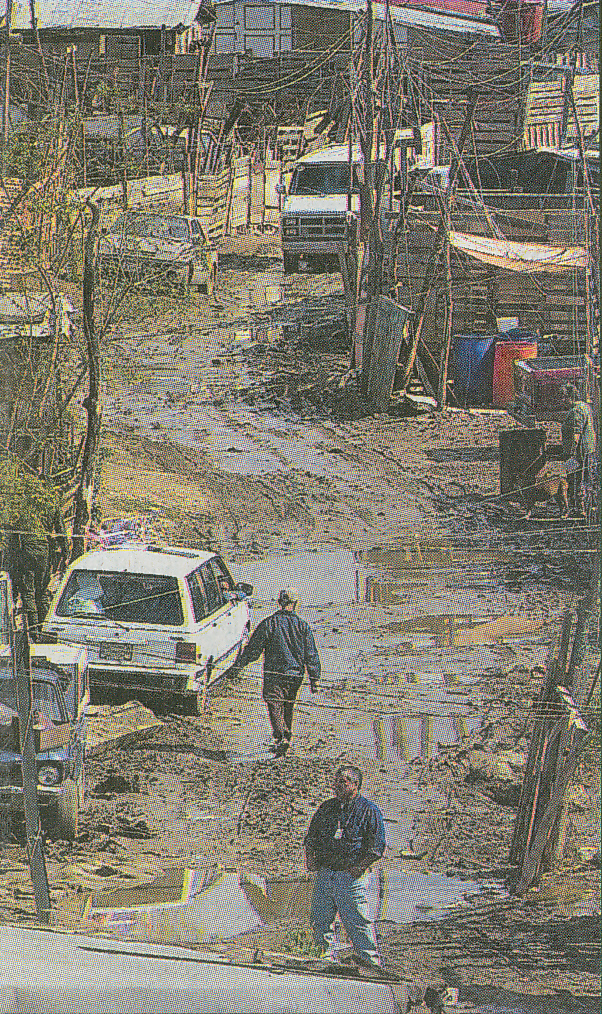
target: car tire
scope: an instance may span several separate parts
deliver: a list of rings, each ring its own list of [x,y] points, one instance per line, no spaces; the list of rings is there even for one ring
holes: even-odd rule
[[[298,270],[299,256],[288,252],[283,252],[283,268],[285,274],[293,273]]]
[[[74,779],[66,779],[63,793],[57,797],[54,809],[53,822],[53,829],[55,837],[69,841],[73,841],[78,834],[79,818],[78,785]]]
[[[203,696],[202,692],[198,692],[197,694],[183,697],[180,710],[183,715],[189,717],[196,717],[202,714],[203,702]]]

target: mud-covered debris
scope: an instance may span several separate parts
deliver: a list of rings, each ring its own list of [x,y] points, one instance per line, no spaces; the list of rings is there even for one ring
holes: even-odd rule
[[[465,780],[468,784],[478,784],[480,789],[495,801],[505,806],[518,806],[526,761],[523,754],[508,750],[491,753],[486,750],[472,749],[468,755],[468,770]]]
[[[128,793],[135,793],[139,792],[139,779],[136,774],[131,780],[112,771],[104,780],[97,783],[93,791],[93,795],[102,796],[113,793],[119,794]]]
[[[116,826],[113,830],[117,836],[135,839],[147,839],[153,837],[153,833],[149,828],[145,820],[140,820],[133,822],[122,816],[115,815]]]
[[[95,868],[91,871],[97,876],[102,877],[106,877],[119,876],[121,872],[120,870],[114,867],[107,864],[102,864]]]

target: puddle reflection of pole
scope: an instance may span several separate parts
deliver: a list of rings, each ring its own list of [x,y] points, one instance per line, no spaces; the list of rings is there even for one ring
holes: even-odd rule
[[[385,742],[385,731],[384,727],[385,721],[384,719],[378,719],[372,722],[374,741],[376,754],[376,758],[381,761],[387,759],[387,752]]]
[[[393,735],[392,742],[398,758],[409,763],[408,738],[406,728],[405,719],[399,716],[392,716]]]
[[[432,734],[433,728],[432,721],[432,717],[427,715],[421,715],[420,718],[421,740],[421,758],[424,760],[430,759],[432,755],[433,738]]]
[[[465,738],[467,734],[467,729],[466,722],[463,716],[457,716],[454,720],[454,724],[457,738],[457,742],[461,742]]]

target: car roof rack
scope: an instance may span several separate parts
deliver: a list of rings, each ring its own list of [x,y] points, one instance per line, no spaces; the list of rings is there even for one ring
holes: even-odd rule
[[[171,555],[180,556],[186,558],[193,559],[199,556],[200,552],[196,550],[176,547],[166,547],[156,543],[145,544],[145,547],[148,552],[159,553],[163,553],[167,555]]]

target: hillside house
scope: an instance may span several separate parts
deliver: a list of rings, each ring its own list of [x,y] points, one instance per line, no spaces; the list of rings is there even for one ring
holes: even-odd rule
[[[56,0],[36,0],[37,26],[43,50],[63,55],[69,47],[77,46],[78,61],[105,57],[109,59],[136,59],[156,55],[190,52],[205,35],[207,26],[215,19],[209,0],[134,0],[117,4],[112,0],[73,0],[61,3]],[[25,45],[35,45],[35,35],[32,29],[29,0],[14,0],[11,30],[21,33]]]
[[[215,0],[216,22],[214,49],[216,54],[251,54],[256,57],[271,58],[285,52],[313,50],[327,51],[335,47],[350,50],[352,16],[365,10],[365,3],[358,0],[290,0],[286,3],[271,0]],[[499,29],[488,16],[486,0],[413,0],[412,4],[391,3],[389,8],[398,43],[408,42],[408,30],[433,30],[461,35],[499,38]],[[385,19],[384,4],[375,3],[376,18]]]

